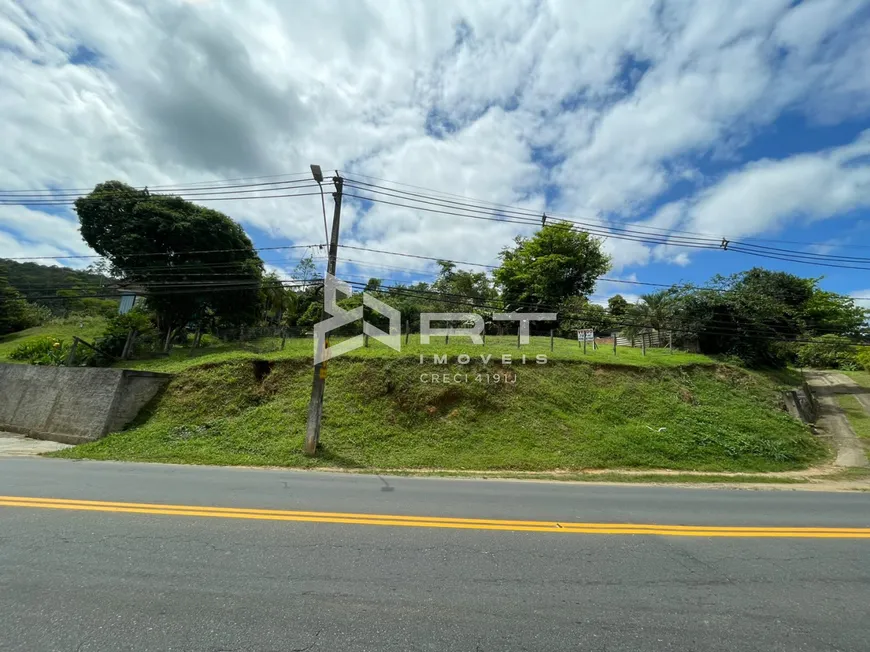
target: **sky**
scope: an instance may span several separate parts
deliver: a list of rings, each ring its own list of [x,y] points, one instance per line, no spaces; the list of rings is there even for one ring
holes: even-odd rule
[[[314,3],[256,0],[0,1],[0,190],[88,188],[113,178],[141,187],[304,174],[314,162],[326,171],[406,190],[408,184],[468,198],[570,217],[606,230],[648,228],[682,231],[832,255],[870,257],[870,0],[461,0],[324,0]],[[516,236],[533,233],[531,226],[442,215],[344,198],[341,242],[362,247],[491,264]],[[821,279],[822,288],[859,297],[870,297],[870,270],[829,268],[726,251],[640,243],[609,237],[603,242],[614,263],[608,278],[655,283],[702,282],[759,265]],[[308,196],[204,202],[239,221],[259,248],[324,242],[321,199]],[[0,205],[0,257],[90,255],[70,206]],[[352,281],[374,276],[401,281],[432,280],[434,262],[344,249],[338,275]],[[269,268],[289,278],[303,249],[262,251]],[[632,301],[649,287],[600,281],[594,298],[601,301],[618,292]],[[84,266],[89,259],[62,259],[40,262]]]

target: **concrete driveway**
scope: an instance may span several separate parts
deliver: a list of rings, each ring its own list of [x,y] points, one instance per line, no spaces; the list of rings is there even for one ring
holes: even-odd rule
[[[5,432],[0,431],[0,458],[8,457],[34,456],[41,453],[59,450],[70,447],[70,445],[56,442],[29,438],[23,435]]]

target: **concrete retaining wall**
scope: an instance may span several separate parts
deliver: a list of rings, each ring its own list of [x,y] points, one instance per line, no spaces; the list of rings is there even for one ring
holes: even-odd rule
[[[109,433],[122,429],[152,399],[171,376],[166,374],[118,369],[40,366],[0,364],[0,430],[24,434],[32,437],[73,444],[99,439]]]

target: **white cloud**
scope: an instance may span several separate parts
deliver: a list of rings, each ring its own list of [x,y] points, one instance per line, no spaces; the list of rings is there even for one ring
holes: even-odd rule
[[[729,174],[691,197],[664,205],[649,220],[633,223],[635,227],[658,229],[661,236],[709,238],[726,237],[732,240],[767,233],[783,233],[787,225],[832,218],[870,207],[870,131],[865,131],[851,144],[821,152],[794,156],[778,160],[767,159],[752,162]],[[675,244],[655,247],[652,252],[652,258],[682,265],[689,263],[689,250]],[[814,247],[816,253],[829,253],[844,242],[840,239],[833,239]]]
[[[870,132],[866,132],[852,144],[826,152],[791,157],[783,160],[766,160],[755,162],[727,176],[719,183],[701,194],[689,212],[692,226],[697,230],[716,233],[723,232],[734,238],[779,229],[793,218],[820,219],[844,213],[857,208],[870,206]]]
[[[869,2],[841,0],[703,2],[575,0],[308,3],[161,0],[145,4],[32,0],[24,11],[17,2],[0,0],[0,139],[9,155],[0,160],[0,188],[90,187],[111,177],[139,185],[185,183],[196,180],[305,171],[311,161],[350,174],[354,171],[496,202],[544,210],[546,191],[556,196],[548,207],[605,226],[614,216],[652,227],[760,233],[803,219],[823,219],[864,204],[867,165],[854,148],[753,164],[648,218],[646,208],[678,181],[707,184],[694,167],[694,156],[737,157],[741,144],[788,109],[827,122],[870,112],[870,30],[856,18]],[[350,199],[343,209],[345,243],[488,263],[526,227],[376,205],[371,211]],[[212,206],[280,240],[316,244],[324,239],[319,197],[214,202]],[[0,206],[0,257],[53,250],[61,254],[87,251],[74,235],[75,215]],[[606,244],[617,269],[661,259],[682,266],[689,261],[684,251],[609,239]],[[432,265],[355,252],[363,261],[431,270]]]
[[[79,234],[77,222],[63,217],[54,215],[20,206],[5,206],[0,213],[0,228],[17,235],[21,239],[51,245],[66,253],[73,255],[87,255],[92,253]]]
[[[858,290],[850,293],[850,297],[856,298],[855,304],[866,309],[870,310],[870,288],[863,290]]]

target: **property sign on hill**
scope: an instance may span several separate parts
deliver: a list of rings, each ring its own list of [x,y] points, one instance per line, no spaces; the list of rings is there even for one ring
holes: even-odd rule
[[[594,342],[594,329],[583,329],[577,331],[578,337],[578,341],[583,342],[581,341]]]

